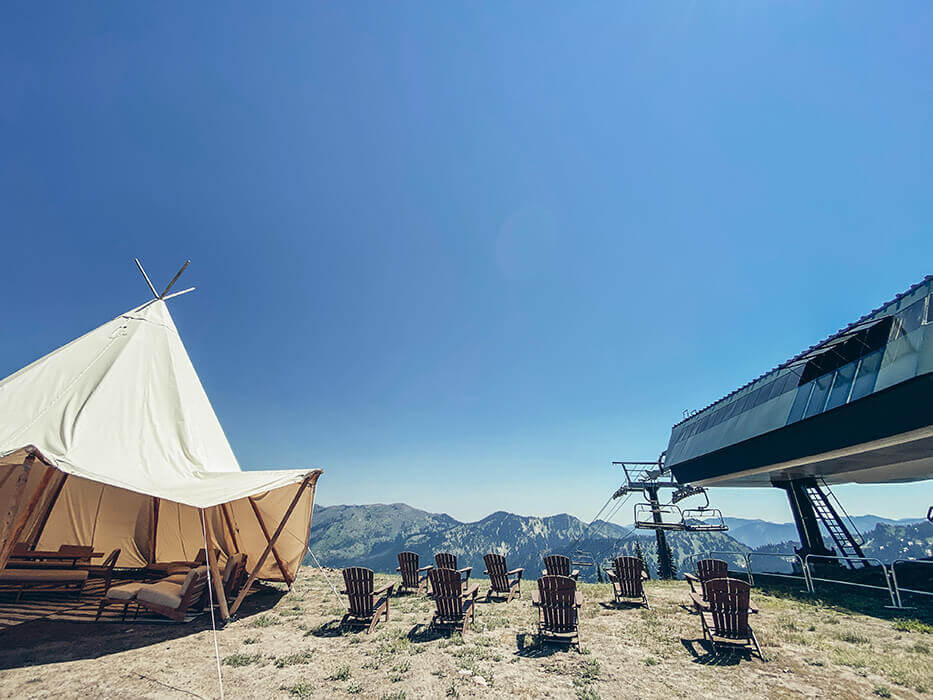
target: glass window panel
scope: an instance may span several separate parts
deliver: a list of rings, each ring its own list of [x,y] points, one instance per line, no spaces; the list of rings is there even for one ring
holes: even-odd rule
[[[848,398],[849,391],[855,374],[857,363],[850,363],[842,367],[837,371],[836,378],[831,391],[825,410],[829,410],[846,403]]]
[[[810,382],[798,388],[797,393],[788,418],[788,423],[796,422],[802,418],[808,402],[814,383]]]
[[[897,314],[897,321],[900,323],[895,323],[895,327],[899,327],[899,332],[897,337],[909,333],[922,325],[924,310],[926,298],[919,300]]]
[[[817,378],[814,382],[814,386],[808,406],[805,413],[805,417],[809,417],[822,412],[831,386],[833,378],[835,373],[830,373]]]
[[[876,351],[862,358],[858,368],[856,377],[850,398],[850,402],[867,395],[873,391],[882,359],[882,351]]]

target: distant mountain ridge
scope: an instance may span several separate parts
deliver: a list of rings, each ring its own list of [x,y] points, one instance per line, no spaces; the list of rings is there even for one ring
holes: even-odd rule
[[[635,555],[640,551],[652,575],[656,573],[657,559],[654,533],[599,520],[589,526],[569,513],[537,518],[498,511],[474,522],[461,522],[447,514],[430,513],[401,503],[389,504],[315,506],[310,537],[311,548],[324,565],[335,567],[362,565],[381,572],[395,572],[398,552],[408,550],[417,552],[425,564],[433,562],[433,554],[442,550],[457,554],[460,566],[472,566],[474,576],[483,574],[483,555],[491,551],[505,554],[511,567],[524,567],[527,576],[537,577],[544,553],[562,553],[582,562],[588,558],[601,563],[623,554]],[[759,519],[725,518],[728,532],[669,532],[667,538],[680,573],[692,568],[694,559],[715,551],[722,558],[735,562],[746,552],[792,552],[797,543],[795,527],[790,523],[773,523]],[[867,515],[852,518],[865,537],[865,553],[891,562],[896,558],[931,556],[933,545],[933,523],[906,519],[896,520]],[[596,567],[580,565],[583,580],[596,580]]]

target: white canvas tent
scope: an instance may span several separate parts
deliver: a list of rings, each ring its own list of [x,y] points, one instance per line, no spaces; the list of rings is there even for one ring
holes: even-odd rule
[[[225,556],[238,551],[247,553],[247,568],[257,578],[292,583],[303,558],[309,533],[315,485],[321,470],[241,470],[182,343],[164,300],[159,296],[75,340],[0,381],[0,569],[4,568],[14,543],[23,541],[38,549],[55,548],[61,543],[91,545],[98,551],[121,550],[117,567],[143,567],[158,561],[191,560],[204,543],[203,512],[208,538]]]

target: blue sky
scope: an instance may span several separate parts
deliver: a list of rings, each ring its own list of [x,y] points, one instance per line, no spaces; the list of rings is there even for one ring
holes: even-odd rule
[[[500,509],[533,515],[567,511],[589,519],[618,482],[611,459],[655,459],[684,410],[704,406],[931,273],[933,154],[933,7],[926,3],[735,3],[277,3],[271,7],[242,3],[7,3],[0,26],[0,224],[5,250],[0,377],[148,297],[131,260],[137,255],[162,285],[187,257],[194,262],[182,281],[199,291],[170,303],[178,327],[241,464],[325,468],[320,503],[399,501],[469,519]],[[845,487],[839,493],[854,513],[918,517],[930,504],[930,483],[905,487]],[[712,498],[729,515],[789,520],[781,492],[720,490]]]

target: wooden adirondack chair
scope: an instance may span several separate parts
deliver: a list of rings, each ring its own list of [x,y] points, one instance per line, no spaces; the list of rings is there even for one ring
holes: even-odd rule
[[[709,639],[715,652],[719,651],[720,645],[752,647],[759,657],[764,661],[760,646],[748,621],[750,601],[750,587],[748,583],[734,579],[723,578],[707,580],[706,590],[708,595],[707,608],[701,612],[704,639]]]
[[[566,576],[576,580],[580,574],[578,569],[571,570],[571,561],[569,557],[557,554],[544,556],[543,560],[546,568],[542,570],[542,576]]]
[[[346,589],[342,592],[348,596],[349,607],[347,612],[341,620],[341,626],[362,627],[368,627],[367,634],[371,633],[383,615],[388,622],[389,616],[389,602],[394,584],[390,584],[374,591],[374,572],[370,569],[362,567],[351,567],[342,570]]]
[[[579,629],[578,611],[583,602],[582,596],[576,589],[576,581],[568,576],[555,576],[545,575],[538,579],[538,590],[532,593],[532,604],[539,610],[538,635],[544,640],[573,645],[575,642],[578,650],[582,653],[582,644]]]
[[[685,573],[685,580],[689,583],[691,590],[691,597],[695,597],[695,594],[699,594],[702,600],[706,600],[705,586],[705,582],[711,579],[724,578],[728,578],[728,566],[727,562],[717,559],[703,559],[696,562],[697,575]]]
[[[398,554],[399,567],[395,570],[400,572],[402,581],[399,589],[413,590],[413,589],[420,593],[426,589],[428,582],[428,576],[427,572],[434,568],[430,565],[423,567],[419,567],[419,557],[417,553],[407,551]]]
[[[616,603],[624,602],[628,599],[638,599],[645,607],[650,609],[643,587],[643,581],[649,578],[640,558],[628,556],[623,556],[615,559],[612,568],[605,571],[613,587],[614,599]]]
[[[505,557],[495,553],[490,553],[484,556],[484,560],[486,567],[484,573],[490,577],[490,587],[487,592],[487,603],[491,598],[493,594],[505,595],[507,604],[516,596],[521,596],[520,586],[523,573],[523,568],[508,570]]]
[[[454,569],[444,568],[433,568],[428,573],[436,607],[436,611],[430,623],[431,629],[459,629],[464,635],[468,624],[475,621],[475,607],[479,587],[476,583],[466,591],[463,586],[460,572]]]
[[[435,558],[436,568],[450,569],[459,572],[462,578],[462,583],[464,590],[468,589],[470,574],[473,567],[457,568],[457,556],[451,553],[442,552],[435,554]]]

